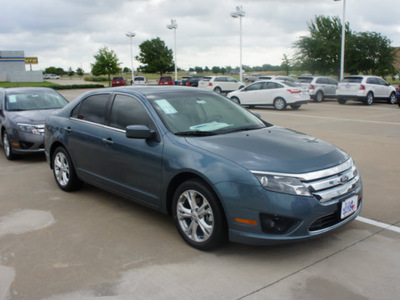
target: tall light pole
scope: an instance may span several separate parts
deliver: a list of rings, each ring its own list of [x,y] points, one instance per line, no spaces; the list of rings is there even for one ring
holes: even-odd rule
[[[342,20],[342,32],[341,51],[341,55],[340,74],[340,80],[342,80],[344,75],[344,65],[345,47],[345,24],[346,26],[345,17],[345,4],[346,0],[333,0],[336,1],[343,1],[343,5]]]
[[[134,74],[133,65],[133,57],[132,42],[132,38],[135,37],[135,33],[129,32],[125,34],[127,35],[126,36],[130,38],[131,55],[131,75],[132,79],[131,84],[133,83]]]
[[[167,28],[173,30],[174,30],[174,58],[175,64],[174,62],[175,68],[175,81],[178,81],[177,70],[177,53],[176,36],[176,30],[178,27],[176,20],[172,19],[171,20],[171,24],[167,25]]]
[[[242,81],[242,75],[243,71],[242,64],[242,17],[246,16],[245,15],[245,11],[244,13],[242,6],[237,6],[236,8],[236,12],[231,13],[231,17],[235,18],[239,18],[240,22],[240,81]]]

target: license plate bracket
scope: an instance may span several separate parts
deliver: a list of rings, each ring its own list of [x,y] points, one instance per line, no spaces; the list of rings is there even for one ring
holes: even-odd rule
[[[345,219],[346,218],[352,214],[357,211],[358,205],[358,196],[354,196],[344,200],[341,204],[341,219]]]

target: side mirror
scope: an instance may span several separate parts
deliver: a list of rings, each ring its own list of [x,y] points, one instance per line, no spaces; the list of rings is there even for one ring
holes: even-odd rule
[[[126,136],[127,138],[142,139],[148,139],[155,135],[155,131],[154,130],[150,130],[147,126],[143,125],[128,125],[126,128]]]

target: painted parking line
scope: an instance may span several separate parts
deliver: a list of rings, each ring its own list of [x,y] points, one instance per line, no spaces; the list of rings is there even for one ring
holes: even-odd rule
[[[395,232],[400,233],[400,227],[384,223],[366,218],[359,216],[355,219],[358,221],[368,224],[378,227]]]

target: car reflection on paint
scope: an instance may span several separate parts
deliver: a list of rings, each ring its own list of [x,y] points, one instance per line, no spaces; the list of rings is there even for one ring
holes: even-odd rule
[[[259,118],[227,98],[215,93],[187,87],[133,87],[91,91],[78,98],[59,111],[47,118],[45,129],[45,143],[46,155],[58,186],[65,191],[76,190],[85,182],[148,206],[173,216],[178,232],[189,245],[202,250],[214,249],[227,241],[263,245],[268,245],[311,238],[339,227],[354,219],[361,212],[362,196],[362,183],[355,164],[349,155],[328,143],[291,130],[275,126]]]

